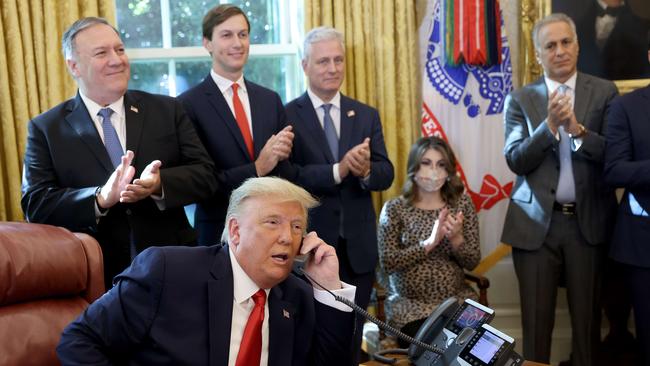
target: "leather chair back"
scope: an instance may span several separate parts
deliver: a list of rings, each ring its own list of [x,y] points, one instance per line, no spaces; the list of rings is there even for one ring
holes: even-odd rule
[[[59,365],[55,350],[64,327],[77,317],[87,306],[104,293],[102,252],[96,240],[85,234],[74,234],[63,228],[37,224],[4,222],[0,226],[0,365]]]

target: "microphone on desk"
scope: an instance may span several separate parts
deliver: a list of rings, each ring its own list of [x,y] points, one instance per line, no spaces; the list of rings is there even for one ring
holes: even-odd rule
[[[439,348],[423,342],[403,333],[397,329],[380,320],[353,302],[345,298],[335,294],[331,291],[320,284],[307,274],[301,266],[294,266],[294,270],[297,274],[305,276],[309,280],[319,286],[333,296],[335,300],[344,304],[353,309],[354,311],[375,324],[383,330],[394,335],[408,343],[437,354],[443,354],[445,351]],[[395,359],[384,357],[380,355],[373,355],[377,360],[382,362],[391,364],[395,362]],[[390,353],[397,354],[407,354],[407,349],[396,349],[394,350],[390,350]]]

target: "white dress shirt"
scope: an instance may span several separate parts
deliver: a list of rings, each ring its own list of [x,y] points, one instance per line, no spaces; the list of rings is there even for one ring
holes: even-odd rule
[[[229,247],[229,254],[233,275],[233,302],[232,323],[231,327],[228,366],[234,366],[235,365],[244,331],[250,315],[254,307],[254,302],[251,297],[260,289],[240,266],[235,257],[231,249]],[[270,289],[265,289],[267,296],[264,312],[264,318],[262,326],[262,349],[260,361],[260,366],[268,366],[269,326],[269,305],[268,307]],[[324,304],[346,312],[352,312],[350,308],[343,304],[335,301],[333,297],[325,291],[314,289],[314,298],[318,301]],[[353,302],[354,302],[356,287],[342,282],[343,289],[341,289],[331,291]]]
[[[248,94],[244,80],[243,75],[235,82],[221,76],[211,69],[210,74],[213,80],[216,84],[223,95],[231,111],[233,116],[235,116],[235,112],[233,102],[233,93],[232,84],[234,83],[238,84],[238,96],[244,108],[248,123],[251,136],[254,141],[251,113],[250,103]]]

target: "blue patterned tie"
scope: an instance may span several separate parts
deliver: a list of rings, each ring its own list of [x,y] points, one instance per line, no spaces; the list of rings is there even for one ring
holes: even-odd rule
[[[122,155],[124,154],[124,152],[121,145],[116,131],[111,122],[110,117],[113,112],[113,110],[109,108],[103,108],[97,113],[103,118],[102,126],[104,137],[104,141],[105,147],[108,153],[114,168],[120,164]]]
[[[339,151],[338,145],[339,141],[333,121],[330,114],[330,110],[333,104],[323,104],[322,107],[324,111],[323,124],[324,131],[325,133],[330,150],[335,161],[338,161],[339,157],[338,151]]]
[[[556,201],[560,203],[566,203],[575,202],[575,185],[572,167],[572,162],[571,139],[569,135],[565,130],[563,126],[560,126],[558,130],[560,135],[559,151],[560,163],[560,170],[556,194]],[[563,95],[569,93],[569,89],[570,88],[563,84],[558,87],[558,92]]]

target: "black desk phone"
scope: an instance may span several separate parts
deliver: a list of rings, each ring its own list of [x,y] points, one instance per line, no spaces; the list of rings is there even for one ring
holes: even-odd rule
[[[410,346],[407,352],[410,362],[416,366],[517,366],[523,364],[523,358],[514,351],[515,342],[513,338],[492,327],[488,324],[494,317],[494,310],[470,299],[460,303],[454,298],[449,298],[439,305],[427,319],[415,336],[415,340],[428,344],[443,352],[436,352],[428,350],[414,344]],[[386,362],[391,360],[381,356],[385,353],[401,353],[394,350],[387,350],[379,353],[377,359]]]
[[[353,302],[326,289],[336,300],[345,304],[386,331],[408,341],[411,345],[408,350],[404,349],[383,350],[373,355],[376,360],[390,364],[395,363],[395,359],[384,357],[387,353],[408,354],[409,361],[416,366],[519,366],[523,364],[523,358],[514,351],[515,342],[513,338],[488,325],[494,316],[494,310],[480,304],[470,299],[460,303],[453,297],[446,300],[438,306],[422,325],[414,338],[412,338],[373,316]],[[294,266],[298,275],[303,275],[314,283],[319,284],[305,272],[301,266]]]

